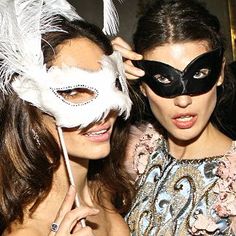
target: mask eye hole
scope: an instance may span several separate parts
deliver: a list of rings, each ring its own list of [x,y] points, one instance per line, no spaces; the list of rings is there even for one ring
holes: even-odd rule
[[[93,99],[96,95],[92,90],[85,88],[75,88],[73,89],[61,90],[59,91],[58,89],[57,93],[65,99],[67,101],[76,104],[87,102]]]
[[[155,74],[157,75],[154,75],[154,78],[160,82],[160,83],[165,84],[170,84],[171,82],[168,78],[163,75],[159,74]]]
[[[201,69],[194,74],[193,78],[196,79],[203,79],[209,75],[210,71],[211,70],[207,68],[203,68]]]
[[[120,91],[122,91],[122,87],[119,79],[119,75],[117,75],[117,77],[115,81],[115,87]]]

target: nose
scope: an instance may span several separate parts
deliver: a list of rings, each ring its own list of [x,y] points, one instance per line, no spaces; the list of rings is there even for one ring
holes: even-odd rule
[[[184,108],[190,105],[191,103],[192,105],[192,97],[188,95],[180,95],[182,96],[178,96],[174,98],[174,103],[175,105],[180,107],[183,108]]]

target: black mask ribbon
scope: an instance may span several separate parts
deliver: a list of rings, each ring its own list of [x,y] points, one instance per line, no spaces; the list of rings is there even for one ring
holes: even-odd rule
[[[183,71],[181,71],[167,64],[157,61],[142,60],[138,61],[131,61],[135,66],[145,71],[145,75],[141,78],[140,78],[142,82],[146,83],[156,94],[162,97],[171,98],[182,95],[192,95],[190,96],[199,95],[208,92],[216,83],[218,79],[221,72],[223,57],[223,48],[219,48],[200,55],[194,59],[187,65]]]

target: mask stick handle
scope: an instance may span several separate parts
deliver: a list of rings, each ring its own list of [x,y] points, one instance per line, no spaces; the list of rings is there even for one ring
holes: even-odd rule
[[[57,126],[57,128],[61,145],[65,162],[67,171],[68,172],[69,180],[71,185],[75,186],[75,183],[73,175],[70,164],[67,150],[64,139],[63,133],[61,127]],[[76,192],[75,203],[76,207],[79,207],[80,205],[79,197],[77,193]],[[81,219],[80,222],[80,223],[82,227],[86,227],[85,219]]]

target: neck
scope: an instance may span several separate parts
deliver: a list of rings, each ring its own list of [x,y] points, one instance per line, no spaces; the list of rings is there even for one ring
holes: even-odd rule
[[[88,172],[88,165],[89,161],[87,159],[77,158],[70,157],[70,164],[73,176],[75,187],[77,190],[79,198],[81,201],[87,204],[91,204],[90,198],[91,200],[90,194],[88,188],[87,174]],[[63,157],[62,158],[61,164],[57,172],[55,173],[54,178],[52,192],[55,192],[55,194],[61,193],[63,197],[67,192],[71,183],[70,183],[67,170],[66,167]]]
[[[232,140],[230,139],[213,126],[210,122],[200,135],[193,139],[189,140],[181,140],[177,139],[172,136],[168,136],[169,153],[174,157],[177,159],[200,159],[204,158],[209,157],[224,155],[230,147],[232,143]]]
[[[68,176],[66,168],[63,157],[61,157],[61,162],[58,170],[54,173],[54,177],[52,187],[47,197],[41,203],[37,208],[33,215],[32,219],[27,219],[28,223],[36,219],[46,223],[45,228],[49,227],[54,220],[60,208],[63,201],[68,190],[70,185]],[[87,178],[88,164],[89,161],[86,159],[75,158],[78,159],[74,162],[72,157],[70,163],[72,171],[74,177],[75,187],[78,191],[79,201],[88,204],[86,205],[92,204],[91,197],[88,188]],[[45,216],[47,216],[47,220],[46,221]]]

